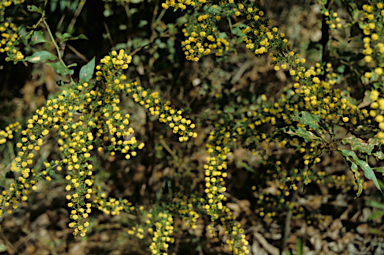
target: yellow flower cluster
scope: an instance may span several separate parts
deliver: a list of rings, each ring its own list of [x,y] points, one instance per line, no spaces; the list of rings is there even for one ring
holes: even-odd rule
[[[135,208],[130,206],[133,205],[126,199],[124,199],[121,204],[121,202],[115,198],[108,197],[110,198],[106,199],[106,195],[107,194],[103,193],[94,197],[93,202],[98,209],[106,214],[116,215],[120,215],[120,211],[124,210],[124,206],[129,207],[134,209]]]
[[[6,61],[18,61],[24,58],[24,55],[18,50],[17,46],[21,36],[17,33],[19,29],[16,25],[9,21],[4,22],[5,18],[4,16],[6,8],[7,8],[13,4],[17,5],[22,3],[26,0],[12,0],[14,1],[9,0],[7,1],[5,0],[0,2],[0,53],[7,53]]]
[[[266,53],[270,50],[277,50],[276,54],[270,54],[275,70],[287,69],[296,82],[288,87],[275,103],[267,103],[266,95],[262,95],[262,108],[257,111],[253,110],[248,117],[243,119],[235,127],[225,127],[225,125],[216,125],[216,130],[210,134],[207,150],[209,155],[205,167],[207,200],[203,207],[213,219],[219,218],[227,209],[222,203],[225,199],[222,193],[225,189],[223,179],[226,167],[225,157],[230,154],[230,142],[236,142],[236,136],[246,136],[247,147],[254,141],[266,148],[273,146],[283,147],[287,145],[298,149],[303,155],[303,163],[306,170],[300,173],[297,169],[288,172],[280,167],[281,161],[276,162],[277,171],[269,172],[274,179],[279,178],[284,180],[280,186],[279,194],[274,204],[285,204],[291,208],[295,205],[288,200],[290,194],[289,189],[298,190],[295,183],[287,185],[286,180],[302,181],[304,177],[306,182],[326,183],[332,179],[340,180],[335,176],[327,176],[324,171],[309,170],[315,164],[321,162],[322,147],[328,142],[324,138],[328,130],[318,126],[317,133],[320,137],[316,140],[304,142],[298,138],[278,140],[268,138],[278,134],[273,131],[282,125],[296,125],[299,131],[306,130],[313,131],[313,127],[302,124],[300,118],[306,117],[300,115],[303,111],[312,114],[307,116],[318,116],[320,120],[330,124],[352,127],[357,131],[356,127],[360,125],[365,126],[371,123],[369,111],[359,109],[350,98],[348,92],[333,88],[337,78],[337,74],[331,72],[333,66],[329,63],[325,66],[320,63],[308,68],[305,64],[306,60],[290,50],[291,46],[277,27],[270,28],[271,21],[260,19],[265,14],[256,8],[247,7],[240,3],[233,7],[234,1],[224,1],[219,6],[206,4],[207,13],[193,17],[198,25],[184,27],[183,32],[187,39],[182,44],[187,56],[200,50],[200,55],[195,58],[195,54],[187,60],[197,60],[203,55],[209,53],[203,43],[196,38],[208,37],[213,32],[217,33],[214,27],[214,19],[219,20],[225,16],[224,12],[229,10],[238,17],[242,16],[246,18],[246,26],[241,32],[246,35],[241,38],[246,44],[246,48],[252,50],[257,55]],[[325,10],[324,15],[328,17],[328,23],[331,28],[341,28],[341,21],[336,12],[329,12]],[[268,134],[253,134],[257,127],[265,124],[272,125],[272,132]],[[260,215],[270,219],[277,213],[260,211]],[[172,6],[178,9],[177,4],[166,2],[165,8]],[[382,69],[377,68],[374,73],[381,75]],[[376,49],[380,52],[383,45],[379,44]],[[367,54],[371,52],[370,47],[365,46]],[[374,29],[374,25],[368,25],[369,29]],[[377,33],[372,39],[378,40]],[[240,128],[248,125],[249,129]],[[365,43],[370,42],[366,38]],[[325,77],[324,81],[319,77]],[[378,7],[382,8],[379,2]]]
[[[371,96],[370,97],[372,100],[371,106],[370,116],[374,118],[378,125],[380,131],[377,133],[377,137],[382,140],[381,141],[384,145],[384,115],[383,117],[384,111],[384,98],[379,98],[379,91],[375,90],[371,92]]]
[[[5,22],[0,24],[0,53],[7,53],[7,57],[4,59],[7,61],[16,61],[20,60],[24,58],[24,55],[20,52],[16,46],[17,46],[19,41],[21,37],[18,33],[18,29],[16,25],[12,23],[8,22]]]
[[[203,22],[208,15],[202,15],[198,17],[198,21],[203,23],[194,26],[192,33],[188,33],[186,27],[182,31],[187,39],[182,42],[183,50],[187,60],[193,61],[197,62],[203,55],[208,55],[212,50],[216,50],[215,56],[221,56],[224,51],[229,51],[229,43],[226,39],[222,38],[216,38],[215,33],[216,29],[211,27]],[[187,26],[187,24],[184,25]]]
[[[15,145],[20,149],[14,161],[10,166],[10,170],[15,173],[20,173],[16,183],[12,183],[8,191],[4,190],[0,199],[0,217],[3,211],[3,208],[9,208],[7,212],[11,213],[13,209],[17,208],[18,201],[23,201],[27,200],[27,196],[31,190],[36,190],[36,177],[35,170],[31,168],[33,163],[34,153],[40,150],[40,148],[43,144],[44,137],[48,135],[49,131],[44,126],[53,119],[48,120],[48,115],[44,114],[45,109],[37,110],[37,114],[28,120],[27,128],[21,132],[23,136],[20,142]],[[52,179],[48,175],[48,173],[55,163],[59,162],[53,162],[50,164],[45,162],[45,166],[49,169],[40,173],[39,177],[48,180]],[[6,128],[7,133],[2,131],[3,136],[8,133],[8,139],[13,136],[8,132],[12,129]],[[12,124],[13,128],[16,129],[21,128],[19,124]],[[39,117],[40,113],[42,115],[40,120]]]
[[[268,224],[272,223],[275,219],[279,217],[279,211],[283,212],[287,210],[292,210],[296,218],[304,219],[307,216],[302,213],[303,207],[295,201],[290,201],[292,193],[298,189],[296,183],[300,183],[304,178],[308,178],[308,183],[314,182],[318,184],[325,184],[330,188],[336,188],[342,192],[346,192],[352,189],[357,190],[356,186],[350,178],[348,178],[344,175],[339,176],[333,175],[326,175],[325,171],[320,171],[316,169],[301,172],[296,168],[289,171],[285,169],[280,169],[281,161],[276,161],[277,166],[276,169],[268,169],[260,174],[255,181],[258,186],[252,186],[253,194],[257,199],[257,203],[259,207],[256,212]],[[277,190],[271,193],[269,186],[264,184],[274,182],[278,188]],[[366,182],[362,187],[366,189]],[[268,153],[268,156],[272,156],[272,153]],[[316,222],[321,223],[321,220]]]
[[[363,11],[364,9],[363,17],[366,23],[363,31],[366,36],[363,40],[364,44],[364,48],[363,53],[365,56],[364,60],[368,63],[372,63],[375,58],[377,61],[377,56],[384,55],[384,43],[381,28],[375,25],[379,23],[381,24],[384,20],[384,16],[383,3],[379,3],[375,6],[363,5]],[[377,75],[381,75],[383,73],[383,69],[381,67],[377,67],[374,71]],[[372,77],[372,73],[367,72],[364,77],[370,78]]]
[[[180,9],[184,10],[186,9],[188,5],[193,7],[199,2],[201,2],[201,0],[200,0],[197,2],[190,0],[179,0],[177,4],[175,1],[176,0],[166,0],[166,2],[161,4],[164,9],[168,9],[170,7],[174,7],[175,11],[176,10],[180,8]],[[204,1],[205,3],[205,0]]]
[[[363,54],[365,55],[364,59],[371,71],[365,73],[364,76],[371,81],[376,89],[380,89],[383,93],[384,80],[383,71],[384,59],[383,61],[384,53],[384,37],[381,26],[384,20],[384,4],[380,0],[371,4],[363,4],[363,13],[364,25],[363,32],[366,37],[363,38],[364,46]],[[384,99],[380,97],[380,92],[377,90],[373,90],[370,95],[371,101],[372,99],[371,108],[369,115],[375,120],[378,125],[379,131],[376,136],[381,139],[381,143],[384,143],[384,119],[383,115],[384,105]]]
[[[231,231],[225,230],[227,233],[225,234],[230,234],[232,238],[227,239],[226,242],[227,243],[229,247],[229,251],[233,251],[233,254],[241,255],[245,255],[249,253],[247,246],[249,244],[244,233],[239,236],[239,233],[243,233],[244,230],[240,228],[240,224],[236,225],[238,226],[233,226]]]
[[[328,24],[330,28],[334,29],[337,28],[341,28],[342,26],[340,22],[341,21],[339,17],[338,18],[338,13],[336,12],[331,11],[331,13],[327,11],[325,11],[324,14],[328,19],[327,18],[326,24]]]
[[[226,163],[227,155],[231,154],[227,144],[228,142],[226,137],[221,140],[222,136],[215,136],[215,132],[211,132],[208,139],[209,143],[207,145],[207,152],[211,156],[207,157],[207,162],[204,166],[205,172],[205,191],[207,198],[204,208],[211,217],[213,221],[220,217],[221,212],[224,212],[226,208],[222,203],[225,198],[223,194],[226,190],[224,179],[227,177],[227,173],[225,171],[227,168],[227,161]]]
[[[126,200],[120,201],[113,198],[106,199],[106,194],[98,194],[99,187],[95,185],[94,169],[91,160],[94,153],[100,152],[106,149],[113,156],[118,150],[128,159],[137,155],[136,150],[144,147],[145,143],[139,143],[133,135],[134,131],[129,125],[130,114],[124,114],[119,107],[120,101],[119,96],[122,92],[128,94],[134,101],[148,109],[152,115],[157,115],[160,121],[168,124],[174,132],[180,135],[180,142],[186,141],[190,138],[198,135],[191,130],[196,126],[190,120],[183,117],[181,111],[170,108],[170,102],[162,103],[157,92],[151,92],[139,86],[137,82],[126,82],[126,76],[121,72],[127,68],[132,58],[122,50],[118,52],[112,51],[109,56],[103,58],[100,65],[96,67],[96,84],[89,84],[85,82],[80,82],[71,89],[62,91],[56,98],[47,101],[46,105],[37,110],[35,114],[27,121],[27,127],[22,132],[21,141],[16,145],[20,150],[10,168],[17,176],[17,182],[11,184],[9,189],[2,191],[0,198],[0,217],[3,212],[3,208],[8,208],[8,213],[17,208],[19,201],[25,201],[31,190],[37,190],[36,182],[43,179],[50,181],[54,170],[60,171],[65,170],[68,183],[64,189],[71,193],[66,196],[68,201],[67,205],[71,210],[69,226],[74,229],[74,235],[85,236],[89,224],[87,220],[93,206],[107,214],[118,215],[122,210],[131,211],[135,208]],[[35,155],[43,145],[46,138],[52,134],[56,135],[58,147],[63,159],[44,163],[45,169],[32,169]],[[21,127],[19,122],[6,127],[4,131],[0,131],[0,142],[5,143],[6,139],[13,139],[13,133],[18,131]],[[166,221],[170,221],[168,217],[160,222],[169,230]],[[199,217],[192,213],[188,212],[194,218]],[[166,248],[164,243],[161,247]]]
[[[131,56],[126,54],[123,49],[121,49],[118,54],[116,51],[112,51],[110,55],[105,56],[104,58],[100,60],[102,67],[97,65],[96,70],[97,68],[96,76],[97,74],[96,80],[99,81],[104,77],[107,81],[111,81],[111,80],[114,76],[113,77],[113,72],[114,72],[127,69],[129,64],[131,63],[132,58]]]
[[[169,236],[173,234],[173,219],[169,212],[165,211],[163,212],[159,212],[157,215],[157,220],[154,225],[155,230],[151,231],[152,230],[150,227],[149,231],[151,235],[152,233],[150,232],[153,232],[152,242],[148,249],[150,249],[152,254],[155,255],[168,255],[167,251],[169,246],[169,243],[173,243],[174,239]]]
[[[170,211],[175,213],[180,216],[185,223],[187,227],[191,227],[192,229],[196,229],[197,227],[196,223],[199,217],[198,213],[193,210],[197,207],[197,203],[200,202],[197,198],[193,197],[188,198],[187,196],[183,196],[182,199],[173,199],[174,203],[175,202],[173,206],[169,208]]]
[[[262,20],[263,12],[251,6],[247,7],[242,3],[235,4],[233,0],[224,1],[217,5],[205,4],[205,0],[194,1],[188,0],[167,0],[161,5],[166,9],[170,7],[184,10],[188,5],[209,8],[208,14],[196,15],[194,24],[183,29],[186,39],[182,44],[187,60],[196,61],[215,50],[217,57],[229,49],[229,42],[219,35],[215,22],[232,15],[246,19],[242,40],[246,43],[246,48],[258,55],[277,49],[277,54],[270,54],[274,70],[287,69],[295,81],[274,103],[268,102],[265,95],[261,96],[261,109],[246,112],[248,116],[227,125],[216,124],[208,139],[207,148],[208,158],[204,166],[206,199],[193,199],[177,202],[173,209],[194,229],[199,215],[193,210],[194,204],[200,202],[213,221],[219,219],[228,238],[226,242],[233,254],[246,254],[248,244],[240,224],[235,224],[235,218],[225,204],[227,157],[231,155],[230,149],[237,140],[246,136],[246,145],[250,147],[253,143],[265,150],[264,161],[273,154],[266,151],[271,148],[289,146],[298,149],[303,155],[303,165],[307,171],[301,173],[296,169],[289,171],[283,168],[280,160],[275,161],[276,171],[265,171],[274,179],[279,178],[288,181],[301,181],[303,177],[324,184],[325,171],[311,172],[308,168],[321,161],[322,145],[326,144],[324,136],[326,132],[318,123],[310,125],[298,119],[307,117],[301,113],[308,113],[318,117],[327,125],[335,123],[345,127],[370,124],[368,117],[375,118],[379,128],[384,131],[384,101],[376,90],[371,93],[371,111],[361,110],[349,100],[348,94],[332,87],[336,82],[336,74],[328,73],[323,81],[319,77],[333,69],[330,63],[325,66],[319,63],[309,68],[304,65],[306,61],[292,51],[284,34],[276,27],[269,27],[272,23],[266,19]],[[137,155],[136,148],[141,149],[146,145],[135,140],[133,129],[128,126],[130,115],[120,109],[120,94],[125,93],[172,129],[173,133],[179,134],[179,141],[184,142],[197,135],[193,130],[196,124],[184,117],[181,110],[172,109],[170,101],[162,102],[157,93],[143,88],[136,82],[128,82],[124,72],[132,61],[131,56],[121,51],[113,51],[102,59],[96,69],[96,86],[81,82],[73,88],[62,92],[57,98],[50,100],[29,119],[21,141],[16,147],[20,148],[10,169],[17,174],[17,182],[11,184],[9,190],[4,190],[0,198],[0,217],[4,208],[17,209],[18,200],[26,200],[30,190],[36,190],[36,182],[42,179],[50,181],[53,170],[65,170],[68,184],[65,189],[72,192],[66,196],[72,222],[68,225],[74,229],[74,234],[85,235],[89,224],[86,220],[94,206],[107,214],[118,215],[123,210],[133,211],[135,207],[127,200],[121,201],[96,192],[92,155],[106,149],[113,156],[118,150],[128,159]],[[381,22],[383,14],[383,4],[378,2],[375,6],[363,5],[366,22],[364,44],[365,62],[375,64],[374,71],[365,74],[366,79],[375,75],[382,79],[383,70],[372,56],[383,54],[382,34],[376,23]],[[169,244],[174,241],[170,236],[173,232],[173,219],[168,210],[156,213],[156,221],[148,214],[149,233],[153,235],[151,249],[152,254],[166,254]],[[50,134],[57,135],[58,148],[62,153],[61,161],[44,162],[45,170],[33,170],[33,159]],[[23,59],[22,54],[11,49],[19,38],[8,31],[18,31],[13,24],[6,22],[1,27],[0,52],[11,52],[14,60]],[[297,190],[295,182],[289,187],[284,180],[278,188],[277,199],[272,199],[258,191],[259,204],[266,200],[273,206],[284,204],[291,208],[295,205],[288,201],[290,189]],[[287,136],[306,131],[318,132],[312,141],[295,138],[276,138],[279,127],[291,125],[295,128],[286,132]],[[0,145],[13,138],[13,132],[21,128],[16,122],[0,132]],[[277,213],[260,208],[258,214],[270,221]],[[144,235],[144,228],[134,227],[127,232],[142,239]],[[331,23],[331,28],[341,27],[337,13],[324,12],[324,16],[332,16],[336,23]],[[271,133],[255,133],[261,125],[270,128]],[[384,142],[384,132],[380,131],[377,136]],[[10,5],[9,0],[2,5]]]
[[[126,69],[131,61],[132,57],[124,53],[124,50],[120,50],[118,55],[114,50],[110,56],[104,57],[101,61],[102,64],[97,66],[96,79],[98,82],[104,81],[107,83],[105,93],[114,94],[121,91],[126,93],[133,98],[133,100],[148,109],[152,115],[158,116],[160,122],[167,123],[171,129],[172,128],[174,133],[180,134],[179,141],[182,142],[188,141],[192,137],[196,137],[197,133],[191,131],[196,126],[190,120],[183,117],[182,115],[182,111],[173,109],[168,101],[164,104],[160,99],[157,92],[151,92],[138,85],[138,82],[126,83],[125,84],[126,76],[119,71]]]
[[[12,124],[11,124],[5,127],[4,130],[0,130],[0,145],[6,143],[6,141],[14,138],[13,133],[17,133],[20,128],[21,130],[21,126],[19,122],[17,122]]]
[[[127,231],[128,234],[133,236],[134,235],[140,239],[143,239],[144,237],[144,232],[143,228],[132,227],[131,229]]]
[[[0,2],[0,21],[3,21],[4,19],[5,12],[6,8],[7,8],[12,5],[13,2],[16,5],[23,3],[24,3],[25,0],[4,0]]]

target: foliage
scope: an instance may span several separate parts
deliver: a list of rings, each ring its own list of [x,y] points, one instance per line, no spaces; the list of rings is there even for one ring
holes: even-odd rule
[[[153,4],[158,16],[153,16],[150,25],[145,18],[134,27],[121,27],[144,37],[139,39],[130,37],[127,43],[114,44],[109,31],[105,36],[111,43],[111,51],[99,60],[95,56],[78,70],[76,62],[67,65],[63,49],[72,41],[87,40],[87,36],[80,34],[76,36],[76,20],[86,1],[43,1],[27,5],[22,1],[2,1],[0,20],[1,41],[0,50],[6,61],[28,65],[45,63],[51,67],[59,78],[60,90],[25,120],[9,124],[0,133],[0,144],[4,155],[14,155],[9,164],[2,169],[4,177],[1,181],[0,214],[10,214],[38,188],[37,183],[65,176],[67,183],[63,188],[68,192],[66,196],[74,235],[85,236],[89,226],[89,217],[94,207],[107,214],[118,215],[123,211],[139,216],[140,221],[126,232],[142,239],[148,234],[152,236],[149,248],[153,254],[167,254],[169,245],[175,241],[173,237],[175,219],[180,218],[190,229],[196,229],[198,219],[205,215],[210,217],[209,233],[219,236],[233,254],[246,254],[250,248],[244,230],[228,206],[230,177],[236,174],[229,169],[235,160],[235,152],[241,150],[250,157],[236,163],[251,173],[250,186],[248,190],[255,202],[256,217],[267,226],[280,217],[282,212],[294,212],[294,217],[306,219],[308,224],[320,220],[307,212],[296,202],[298,190],[305,185],[313,184],[334,187],[341,193],[352,188],[349,174],[328,173],[321,164],[323,158],[342,157],[354,177],[356,197],[362,194],[366,180],[371,181],[381,191],[380,181],[374,172],[383,172],[379,164],[373,166],[369,158],[383,160],[381,146],[384,141],[384,100],[383,95],[384,36],[383,31],[384,11],[382,2],[373,0],[359,7],[351,1],[347,6],[349,14],[343,25],[338,13],[332,10],[326,0],[318,1],[327,27],[321,27],[327,40],[320,42],[321,52],[314,66],[307,65],[307,60],[296,53],[283,32],[269,19],[264,17],[265,13],[255,3],[228,1],[180,1],[166,0],[161,6]],[[163,99],[168,93],[160,72],[148,81],[141,81],[139,76],[165,66],[177,69],[182,55],[187,61],[203,63],[204,58],[209,58],[224,70],[229,68],[226,63],[242,43],[254,56],[268,58],[275,72],[290,74],[289,82],[277,93],[233,89],[230,82],[215,87],[213,80],[205,83],[200,92],[212,103],[206,112],[199,109],[205,103],[196,96],[192,100],[176,99],[178,107],[172,107],[171,102]],[[144,148],[146,143],[153,143],[156,152],[152,152],[158,159],[163,157],[162,147],[172,155],[166,164],[177,166],[181,170],[163,178],[160,192],[147,195],[151,202],[142,207],[140,198],[118,198],[104,192],[102,175],[113,170],[103,168],[99,162],[109,157],[132,161]],[[205,176],[190,184],[190,167],[185,159],[193,146],[175,144],[167,130],[176,135],[179,143],[188,144],[195,139],[203,141],[206,150],[204,163],[195,167]],[[147,124],[158,120],[162,125],[156,132],[156,141],[138,142],[144,135],[137,132],[135,126],[137,109],[146,109],[144,114]],[[48,13],[71,11],[74,15],[66,31],[52,31]],[[110,5],[121,6],[129,20],[133,22],[134,9],[130,9],[128,1],[106,1],[104,16],[118,15],[119,11]],[[362,31],[348,38],[358,45],[358,53],[344,48],[340,35],[347,30],[352,34],[352,27]],[[186,13],[167,25],[161,20],[170,10]],[[44,156],[42,149],[48,143],[58,144],[56,149]],[[176,41],[179,31],[182,31],[181,51]],[[23,23],[15,19],[16,13],[23,13]],[[378,202],[369,202],[371,206],[382,209]],[[133,64],[137,66],[137,73],[127,68]],[[79,58],[88,60],[80,52],[74,51]],[[13,174],[13,179],[5,178],[8,170]],[[143,62],[150,70],[144,71]],[[157,82],[162,85],[150,87]],[[220,225],[225,233],[220,233]],[[131,3],[139,5],[141,1]]]

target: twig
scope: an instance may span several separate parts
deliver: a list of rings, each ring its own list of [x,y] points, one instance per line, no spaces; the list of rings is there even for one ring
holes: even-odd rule
[[[80,13],[86,2],[86,0],[82,0],[85,2],[80,1],[80,4],[79,4],[75,13],[68,27],[68,32],[71,33],[74,26]]]
[[[280,255],[280,253],[279,249],[268,243],[266,239],[259,233],[255,231],[254,233],[253,233],[258,242],[261,244],[266,251],[273,255]]]
[[[240,80],[241,77],[248,67],[250,67],[252,63],[252,61],[248,61],[244,63],[233,78],[232,77],[231,83],[233,84]]]
[[[159,140],[163,147],[173,156],[176,161],[178,158],[176,155],[169,147],[164,141],[165,140],[161,139]]]
[[[1,226],[0,227],[0,236],[6,244],[8,249],[7,249],[9,253],[9,254],[13,255],[14,254],[19,254],[17,250],[9,241],[2,231]]]
[[[67,67],[62,58],[60,53],[60,49],[57,44],[49,27],[49,26],[45,20],[45,18],[42,19],[44,20],[42,20],[44,24],[45,25],[50,37],[52,42],[54,45],[57,52],[57,53],[59,60],[64,67],[67,68]],[[76,84],[75,83],[71,75],[69,74],[68,74],[70,78],[72,84]]]
[[[289,209],[285,221],[283,237],[281,245],[281,250],[284,250],[285,246],[286,248],[288,236],[290,235],[291,229],[291,222],[293,211],[292,209]],[[300,189],[301,189],[301,185],[299,184],[296,190],[294,191],[290,201],[291,201],[291,203],[296,200],[299,188]]]
[[[84,55],[79,52],[72,46],[68,44],[69,45],[67,45],[69,49],[73,51],[75,54],[77,56],[83,60],[88,63],[89,61]]]
[[[108,39],[109,40],[112,47],[114,46],[113,40],[112,40],[109,29],[106,23],[104,21],[103,24],[106,30]]]

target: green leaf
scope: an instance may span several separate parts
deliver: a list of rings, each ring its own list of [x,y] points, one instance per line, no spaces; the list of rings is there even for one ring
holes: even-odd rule
[[[66,33],[62,34],[59,32],[57,32],[56,35],[59,38],[60,42],[59,40],[59,45],[60,45],[64,42],[70,39],[73,36],[69,33]]]
[[[321,138],[317,136],[313,133],[302,128],[298,128],[296,129],[292,127],[291,127],[289,131],[285,132],[288,134],[292,136],[298,136],[304,138],[305,142],[313,142],[316,140],[320,142],[321,140]]]
[[[372,207],[375,208],[379,209],[384,210],[384,204],[374,200],[367,200],[366,203],[367,205]]]
[[[66,9],[65,8],[68,4],[68,2],[66,1],[60,1],[60,9],[62,10]]]
[[[368,230],[368,234],[375,235],[379,235],[384,236],[384,232],[382,230],[375,228],[369,228]]]
[[[376,187],[381,191],[381,189],[377,179],[372,169],[368,164],[368,163],[362,160],[358,159],[356,160],[355,158],[356,163],[363,169],[366,178],[367,178],[373,181]]]
[[[378,172],[380,172],[384,174],[384,167],[379,167],[375,170]]]
[[[87,82],[92,78],[94,72],[95,66],[95,57],[93,57],[91,61],[90,61],[80,69],[80,81]]]
[[[380,151],[376,152],[371,154],[375,155],[374,156],[381,160],[383,160],[384,158],[384,153]]]
[[[374,211],[368,218],[369,220],[373,220],[378,218],[382,216],[383,214],[384,216],[384,210],[377,210],[379,211]]]
[[[42,14],[43,12],[41,8],[34,5],[27,5],[27,7],[28,11],[33,12],[41,13]]]
[[[383,181],[382,181],[378,179],[378,182],[382,190],[383,188],[384,190],[384,185]]]
[[[0,252],[4,252],[8,250],[7,246],[3,245],[5,244],[0,244]]]
[[[45,41],[44,33],[41,31],[34,31],[33,35],[32,35],[30,44],[33,45],[40,43],[48,42],[47,41],[46,39]]]
[[[318,123],[320,119],[320,117],[316,115],[314,115],[308,112],[304,111],[301,112],[293,114],[295,115],[292,118],[292,119],[301,123],[307,125],[311,128],[315,130],[319,130],[320,128]]]
[[[53,68],[55,72],[63,75],[71,74],[71,76],[74,72],[74,70],[70,70],[72,69],[67,68],[60,62],[56,62],[54,63],[48,63],[48,65],[49,65]]]
[[[57,4],[57,0],[51,0],[50,4],[51,8],[50,7],[51,12],[54,12],[56,10]]]
[[[337,69],[338,72],[340,73],[344,73],[345,69],[345,65],[340,65]]]
[[[303,244],[302,239],[300,236],[297,240],[296,246],[297,250],[297,254],[299,255],[303,255]]]
[[[358,158],[354,151],[346,150],[342,149],[338,149],[339,153],[340,151],[342,155],[346,157],[352,157],[354,159],[358,159]]]
[[[146,20],[141,20],[138,26],[140,28],[141,28],[147,25],[148,23],[148,21]]]
[[[346,157],[346,159],[352,163],[355,163],[350,159],[347,157],[352,157],[356,164],[358,164],[363,170],[366,178],[367,178],[373,181],[376,187],[381,191],[381,189],[377,179],[371,167],[364,161],[359,159],[355,153],[354,151],[345,150],[341,149],[337,149],[342,153],[342,155]]]
[[[362,181],[360,177],[360,173],[358,172],[358,168],[356,164],[350,160],[348,158],[347,161],[348,159],[351,163],[351,169],[354,174],[354,177],[358,186],[358,190],[355,198],[361,195],[363,188]]]
[[[75,37],[71,35],[73,34],[67,33],[62,34],[58,32],[57,31],[56,36],[59,38],[60,42],[59,40],[59,45],[60,45],[65,42],[70,40],[74,40],[83,39],[88,40],[88,39],[85,35],[81,34],[78,36]]]
[[[343,138],[342,141],[343,144],[350,144],[353,151],[354,150],[355,150],[367,153],[369,155],[370,155],[375,146],[379,144],[380,142],[380,140],[375,138],[372,139],[372,138],[367,142],[359,138],[353,137],[346,137],[348,138]]]
[[[57,58],[56,56],[51,53],[47,51],[38,51],[40,52],[35,52],[34,54],[30,56],[25,58],[25,62],[26,61],[33,63],[44,62],[48,60],[56,60]]]
[[[72,37],[68,40],[76,40],[81,39],[88,40],[88,37],[83,34],[79,34],[81,35],[74,37]]]

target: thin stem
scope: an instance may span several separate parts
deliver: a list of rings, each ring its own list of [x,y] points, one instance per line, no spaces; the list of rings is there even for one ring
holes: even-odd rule
[[[177,162],[178,158],[176,155],[168,146],[164,141],[165,140],[161,139],[159,141],[162,145],[173,157]]]
[[[287,214],[285,221],[283,232],[283,236],[281,244],[281,250],[283,251],[287,245],[287,241],[289,236],[291,232],[291,221],[293,214],[293,209],[289,208]],[[301,187],[301,185],[300,185],[296,188],[298,189],[294,191],[292,196],[291,199],[291,203],[297,200],[298,191]]]
[[[86,0],[84,0],[83,3],[81,1],[80,4],[79,3],[78,7],[68,27],[68,32],[71,33],[79,15],[80,15],[81,11],[84,6],[86,2]]]
[[[61,56],[59,47],[56,42],[54,37],[53,36],[48,24],[47,23],[44,17],[42,20],[44,24],[45,25],[51,39],[51,40],[53,43],[57,52],[58,57],[60,61],[65,68],[68,68],[64,62]],[[72,84],[76,84],[75,83],[71,75],[72,74],[68,74],[70,78]]]

